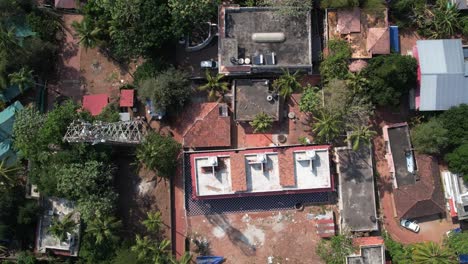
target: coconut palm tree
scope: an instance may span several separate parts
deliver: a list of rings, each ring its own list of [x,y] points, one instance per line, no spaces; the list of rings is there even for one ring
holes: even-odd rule
[[[114,241],[118,240],[118,236],[116,234],[117,231],[122,225],[121,221],[111,216],[106,217],[101,215],[102,214],[97,214],[95,218],[90,221],[86,229],[86,232],[92,235],[95,239],[96,244],[101,244],[107,241]]]
[[[172,264],[190,264],[191,262],[192,256],[189,252],[185,252],[178,261],[173,259],[171,261]]]
[[[23,67],[19,71],[8,75],[10,79],[10,83],[18,86],[19,89],[21,93],[29,86],[35,85],[34,84],[32,72],[33,73],[34,72]]]
[[[0,185],[5,186],[10,186],[14,185],[17,181],[18,179],[17,175],[19,168],[19,167],[15,165],[13,166],[7,166],[6,161],[7,160],[2,160],[0,163]]]
[[[55,218],[53,222],[51,227],[49,228],[49,232],[54,236],[61,241],[65,241],[67,239],[68,235],[68,234],[72,234],[75,232],[75,228],[77,224],[73,218],[74,212],[71,212],[63,217],[63,219]]]
[[[372,138],[377,134],[375,131],[371,130],[371,126],[353,126],[351,132],[346,139],[348,143],[352,145],[352,150],[357,151],[362,143],[366,144],[364,145],[369,145]]]
[[[424,243],[420,243],[413,245],[412,252],[412,263],[417,264],[448,264],[457,263],[456,259],[456,255],[449,249],[441,246],[433,242],[426,242]]]
[[[143,237],[143,239],[140,235],[136,235],[135,245],[131,246],[131,250],[136,253],[139,260],[146,260],[152,258],[152,254],[156,251],[156,248],[153,241],[147,236]]]
[[[287,70],[283,70],[283,74],[277,79],[273,82],[273,86],[275,89],[285,100],[289,98],[292,94],[294,92],[302,89],[302,87],[300,83],[299,83],[297,79],[299,74],[299,71],[297,71],[292,74]]]
[[[336,114],[329,113],[322,110],[318,116],[314,117],[315,121],[312,127],[312,129],[316,135],[318,141],[323,142],[329,142],[336,138],[336,137],[340,135],[342,127],[342,122],[340,116]]]
[[[99,41],[98,36],[101,31],[101,29],[97,27],[93,27],[88,21],[89,20],[84,20],[80,23],[76,21],[72,22],[72,26],[76,31],[79,38],[79,42],[85,49],[92,48],[96,47],[98,45]]]
[[[254,128],[254,133],[263,133],[269,130],[272,126],[273,121],[272,117],[263,112],[257,114],[252,122],[248,123]]]
[[[163,222],[161,219],[161,212],[159,211],[155,211],[157,212],[147,212],[147,219],[143,220],[142,223],[147,229],[148,231],[152,232],[159,231],[160,228],[163,223]]]
[[[221,79],[225,76],[222,74],[218,74],[214,76],[210,74],[211,73],[207,70],[205,74],[206,74],[207,83],[197,88],[201,91],[207,91],[208,93],[208,99],[211,100],[215,100],[217,96],[222,95],[227,91],[229,90],[227,82],[221,82]]]

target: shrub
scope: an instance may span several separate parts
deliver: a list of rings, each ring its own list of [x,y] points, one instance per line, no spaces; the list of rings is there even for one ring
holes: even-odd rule
[[[442,123],[444,128],[448,130],[448,135],[450,147],[454,148],[468,141],[468,122],[466,121],[468,116],[468,104],[462,104],[458,106],[451,108],[440,115],[440,119]]]
[[[440,154],[448,145],[449,140],[448,135],[448,129],[444,128],[442,122],[436,118],[431,118],[427,123],[423,123],[418,125],[412,129],[411,134],[412,141],[414,146],[416,150],[422,153],[429,154]]]
[[[453,152],[449,153],[445,156],[445,160],[447,161],[449,169],[453,172],[455,173],[462,174],[464,178],[464,180],[468,182],[468,162],[467,164],[468,158],[468,143],[465,143],[454,150]]]
[[[302,95],[301,99],[299,103],[299,108],[301,112],[309,113],[313,113],[318,111],[322,106],[322,94],[319,89],[318,87],[313,87],[309,85],[305,88],[305,89]]]
[[[343,80],[347,78],[348,72],[348,63],[350,58],[352,54],[348,43],[344,40],[330,40],[328,43],[328,56],[321,62],[320,67],[320,73],[322,76],[324,82],[333,79],[338,79]]]

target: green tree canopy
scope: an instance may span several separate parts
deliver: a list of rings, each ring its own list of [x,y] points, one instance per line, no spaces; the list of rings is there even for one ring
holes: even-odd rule
[[[23,92],[26,88],[34,85],[34,82],[32,72],[34,72],[23,67],[17,72],[16,72],[9,74],[10,82],[11,84],[16,85],[17,85],[20,91]]]
[[[33,106],[27,106],[16,113],[15,122],[13,128],[14,149],[20,152],[22,156],[28,159],[35,157],[38,152],[44,149],[43,143],[38,140],[40,131],[45,121],[45,117]]]
[[[309,85],[305,88],[299,103],[299,108],[301,112],[310,113],[315,113],[319,111],[320,108],[321,110],[323,100],[322,99],[322,93],[318,87],[313,87]]]
[[[177,164],[178,156],[181,150],[181,145],[171,137],[161,135],[157,133],[152,132],[147,135],[144,140],[143,143],[138,146],[136,153],[136,157],[140,164],[144,164],[146,168],[155,171],[159,177],[165,178],[169,178],[174,176],[176,170]]]
[[[320,64],[320,73],[325,83],[329,80],[334,79],[338,79],[343,80],[347,78],[348,72],[348,63],[350,59],[352,54],[349,45],[346,41],[342,40],[330,40],[328,43],[328,54]]]
[[[191,96],[192,92],[187,74],[173,68],[167,70],[158,74],[156,78],[147,79],[142,82],[138,93],[141,100],[151,99],[158,108],[174,111],[180,110],[185,104]]]
[[[328,112],[341,117],[347,112],[352,94],[351,90],[347,86],[345,81],[336,79],[333,79],[328,82],[323,89],[324,105],[324,109]]]
[[[442,123],[444,128],[448,130],[448,136],[450,147],[454,148],[464,143],[468,143],[468,122],[465,121],[468,115],[468,104],[462,104],[458,106],[451,108],[440,115],[440,119]]]
[[[217,21],[217,14],[218,6],[222,2],[219,0],[168,0],[169,11],[171,15],[172,19],[172,26],[175,31],[174,34],[176,36],[180,36],[191,33],[190,30],[203,24],[207,22],[213,22]],[[208,27],[207,23],[205,27]]]
[[[408,92],[410,88],[414,88],[416,84],[416,77],[417,63],[415,59],[409,56],[404,56],[396,54],[381,56],[375,57],[370,60],[368,66],[363,71],[364,76],[369,80],[369,84],[364,92],[365,94],[369,95],[374,104],[383,106],[386,105],[398,105],[402,95]]]
[[[249,123],[254,129],[254,133],[263,133],[271,129],[273,121],[273,118],[267,114],[263,112],[260,112],[262,113],[258,113],[255,117],[254,120]]]
[[[86,232],[91,235],[95,238],[95,244],[101,244],[110,241],[117,241],[119,237],[115,234],[120,230],[122,224],[121,221],[112,216],[105,216],[100,214],[96,214],[96,217],[90,220],[86,229]]]
[[[342,132],[343,124],[340,117],[336,114],[331,113],[326,111],[321,111],[318,115],[314,117],[315,120],[312,126],[312,129],[315,134],[315,141],[322,143],[328,143],[336,139],[340,134]]]
[[[49,232],[54,236],[61,241],[65,241],[67,239],[67,235],[70,234],[74,234],[76,229],[77,223],[73,217],[75,212],[71,212],[63,217],[64,218],[60,219],[57,217],[53,220],[52,224],[49,229]]]
[[[347,141],[351,144],[352,148],[354,151],[358,151],[360,147],[363,144],[369,146],[372,139],[378,133],[375,131],[371,130],[371,126],[355,126],[357,125],[353,126],[350,133],[347,138]]]
[[[76,21],[73,21],[72,26],[76,31],[79,38],[79,39],[78,43],[84,47],[85,49],[92,48],[96,47],[98,45],[99,41],[98,37],[102,29],[99,28],[94,26],[88,19],[85,19],[80,23]]]
[[[429,154],[441,154],[442,152],[448,145],[449,140],[448,135],[448,129],[444,128],[442,122],[437,118],[431,118],[428,122],[420,124],[413,128],[411,132],[411,138],[414,146],[417,151],[422,153]]]
[[[446,246],[458,254],[468,254],[468,231],[463,231],[465,232],[457,233],[450,233],[446,239],[445,237],[444,244]]]
[[[77,200],[83,197],[87,197],[94,194],[99,194],[107,191],[107,188],[112,182],[113,177],[111,168],[100,162],[92,160],[93,161],[88,161],[82,164],[81,163],[63,164],[58,171],[59,177],[57,189],[62,196],[72,200]]]
[[[464,179],[464,180],[468,182],[468,162],[467,164],[468,158],[468,143],[466,143],[461,145],[452,152],[447,154],[445,157],[446,162],[447,161],[449,169],[454,173],[457,173],[463,175]]]

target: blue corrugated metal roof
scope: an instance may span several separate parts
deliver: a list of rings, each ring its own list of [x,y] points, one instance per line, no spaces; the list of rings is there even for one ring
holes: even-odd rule
[[[451,39],[449,40],[425,40],[417,41],[417,46],[421,73],[420,94],[420,105],[419,110],[423,111],[446,110],[453,106],[456,106],[463,103],[468,103],[468,77],[465,76],[465,65],[461,39]]]

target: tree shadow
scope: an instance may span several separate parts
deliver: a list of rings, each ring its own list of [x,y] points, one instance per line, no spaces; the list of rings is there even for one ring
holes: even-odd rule
[[[214,214],[212,215],[206,215],[207,220],[213,225],[219,227],[225,232],[232,244],[239,248],[243,253],[244,255],[249,256],[256,256],[256,247],[250,243],[248,238],[241,232],[237,229],[233,227],[224,215],[218,214]]]

